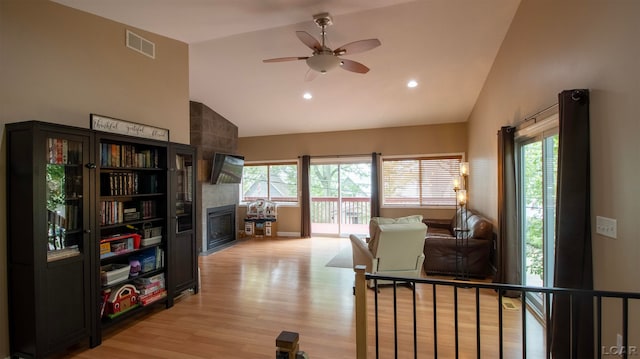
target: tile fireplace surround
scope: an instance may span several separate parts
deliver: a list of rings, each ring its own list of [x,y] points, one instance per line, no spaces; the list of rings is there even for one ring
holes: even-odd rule
[[[202,103],[190,101],[190,143],[197,148],[198,169],[196,189],[199,203],[196,207],[196,235],[198,239],[198,252],[202,254],[211,253],[212,248],[208,248],[208,209],[231,206],[237,211],[239,200],[239,184],[226,184],[214,185],[210,184],[211,166],[215,152],[237,154],[238,127]],[[237,221],[234,221],[233,240],[237,240]],[[222,244],[227,245],[228,241]]]

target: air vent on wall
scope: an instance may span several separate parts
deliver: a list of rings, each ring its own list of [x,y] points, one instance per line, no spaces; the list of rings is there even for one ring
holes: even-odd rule
[[[142,37],[128,30],[126,32],[126,46],[131,49],[147,56],[155,59],[155,43],[145,39]]]

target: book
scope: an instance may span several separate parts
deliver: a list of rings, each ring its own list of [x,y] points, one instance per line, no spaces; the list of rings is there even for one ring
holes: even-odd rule
[[[140,298],[147,298],[159,293],[165,290],[164,283],[165,282],[155,282],[151,287],[147,288],[143,287],[141,288],[137,286],[138,290],[140,293]]]
[[[166,289],[162,289],[157,293],[155,293],[149,296],[140,296],[140,299],[139,297],[140,302],[143,306],[148,305],[152,303],[162,299],[166,297],[167,295]]]
[[[136,278],[133,283],[149,284],[161,281],[164,282],[164,273],[160,273],[150,277],[144,277]]]
[[[141,285],[143,286],[136,285],[142,297],[143,294],[144,295],[148,296],[157,293],[163,289],[164,289],[164,282],[157,282],[147,285]]]
[[[64,139],[62,141],[62,164],[68,164],[68,140]]]
[[[62,164],[62,141],[59,139],[55,139],[56,143],[56,158],[54,163],[57,164]]]
[[[106,289],[102,291],[102,299],[100,313],[100,317],[103,317],[104,315],[106,306],[111,293],[111,289]]]

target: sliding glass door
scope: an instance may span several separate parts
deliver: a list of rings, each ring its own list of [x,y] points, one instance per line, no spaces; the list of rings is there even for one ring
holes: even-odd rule
[[[371,175],[371,159],[353,158],[328,158],[312,160],[309,177],[311,197],[311,234],[318,235],[347,236],[351,234],[368,234],[368,224],[370,219]]]
[[[519,187],[520,199],[519,203],[520,233],[523,252],[523,284],[529,286],[553,286],[556,203],[558,140],[557,129],[542,130],[533,136],[529,135],[519,139],[518,143],[519,157]],[[532,309],[539,314],[545,313],[549,308],[542,295],[538,294],[529,294],[526,301]]]

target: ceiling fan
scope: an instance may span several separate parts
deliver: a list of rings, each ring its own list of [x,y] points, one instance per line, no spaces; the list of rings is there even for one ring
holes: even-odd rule
[[[318,73],[323,74],[338,66],[348,71],[364,74],[370,71],[368,67],[356,61],[341,58],[338,56],[348,55],[369,50],[381,45],[381,42],[377,39],[370,39],[355,41],[344,45],[333,50],[325,45],[326,37],[326,27],[332,25],[332,19],[329,13],[323,13],[312,16],[314,21],[321,29],[321,42],[305,31],[296,31],[297,37],[307,46],[314,51],[311,56],[295,57],[286,57],[267,59],[262,61],[266,63],[290,61],[305,60],[310,69],[305,77],[306,82],[314,79]]]

